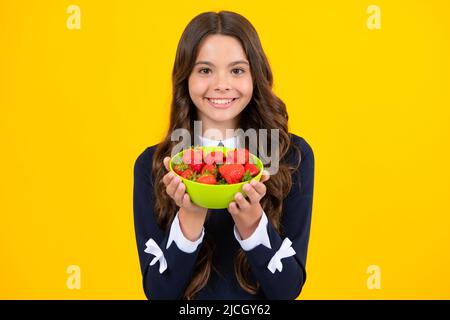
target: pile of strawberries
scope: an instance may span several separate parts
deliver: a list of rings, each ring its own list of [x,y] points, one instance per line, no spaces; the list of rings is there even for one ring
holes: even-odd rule
[[[201,147],[192,147],[183,152],[181,162],[173,166],[173,170],[182,177],[199,183],[210,184],[233,184],[251,180],[254,177],[259,173],[258,167],[252,163],[247,149],[239,149],[229,150],[226,155],[221,151],[213,151],[206,154]]]

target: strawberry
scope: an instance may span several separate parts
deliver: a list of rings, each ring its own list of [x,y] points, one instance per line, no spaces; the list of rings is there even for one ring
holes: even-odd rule
[[[200,183],[207,184],[217,184],[217,181],[215,176],[210,174],[205,174],[201,176],[195,180]]]
[[[204,158],[204,162],[209,165],[212,164],[222,164],[224,159],[224,155],[223,152],[219,151],[212,151]]]
[[[236,149],[228,151],[226,161],[226,163],[235,164],[245,164],[249,162],[249,152],[248,150],[244,148],[245,149]]]
[[[188,166],[184,163],[180,163],[182,164],[178,164],[173,167],[174,172],[181,176],[184,170],[185,171],[187,168],[188,170]]]
[[[197,173],[200,173],[202,169],[203,165],[203,163],[199,163],[201,164],[193,164],[189,165],[191,169]]]
[[[191,169],[197,173],[200,173],[203,166],[203,150],[198,148],[190,148],[192,149],[185,150],[183,153],[182,159],[184,163],[188,165]]]
[[[186,179],[191,180],[194,175],[194,173],[191,169],[187,169],[185,170],[181,173],[181,176]]]
[[[227,183],[232,184],[241,182],[245,172],[244,167],[242,164],[225,164],[221,166],[220,165],[219,171],[222,176],[227,182]]]
[[[202,174],[208,173],[214,175],[216,178],[217,174],[217,169],[215,165],[211,164],[208,164],[204,165],[201,171],[201,175]]]
[[[259,170],[257,166],[251,163],[247,163],[244,168],[245,171],[249,171],[252,177],[256,176],[259,172]]]

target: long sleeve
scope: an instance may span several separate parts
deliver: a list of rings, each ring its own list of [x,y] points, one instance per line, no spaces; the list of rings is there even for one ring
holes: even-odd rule
[[[133,199],[134,221],[137,246],[138,251],[143,282],[144,291],[148,299],[181,299],[185,289],[191,279],[201,245],[201,240],[191,244],[187,247],[185,242],[181,245],[187,252],[181,250],[177,244],[177,225],[178,221],[174,221],[169,231],[165,232],[157,225],[154,209],[154,193],[151,169],[154,147],[150,147],[145,150],[137,159],[134,166],[134,180]],[[159,252],[160,256],[159,261],[155,254],[149,252],[155,252],[155,250]],[[167,266],[165,268],[160,265],[162,264]]]
[[[306,258],[310,231],[313,197],[314,175],[314,155],[310,146],[301,138],[295,137],[294,142],[300,146],[301,152],[301,162],[300,167],[293,176],[293,185],[290,192],[283,202],[283,214],[281,224],[284,232],[282,237],[268,220],[267,225],[267,231],[269,238],[270,246],[261,243],[252,249],[246,252],[253,273],[260,284],[265,296],[269,299],[294,299],[299,295],[306,280]],[[281,246],[286,247],[292,241],[290,252],[287,257],[281,259],[282,270],[277,270],[273,273],[269,270],[268,266]]]
[[[236,225],[233,226],[234,234],[235,238],[243,249],[245,251],[249,251],[253,249],[261,243],[267,247],[271,248],[269,236],[267,230],[268,218],[263,210],[262,215],[257,227],[253,233],[250,237],[244,240],[241,238],[237,229]]]

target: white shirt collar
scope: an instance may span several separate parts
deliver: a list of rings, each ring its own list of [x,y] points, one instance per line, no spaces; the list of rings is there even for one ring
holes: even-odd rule
[[[218,146],[219,143],[222,142],[224,146],[224,147],[231,148],[236,148],[238,144],[237,139],[238,141],[238,136],[234,136],[230,138],[223,140],[213,140],[202,136],[198,136],[201,146]]]

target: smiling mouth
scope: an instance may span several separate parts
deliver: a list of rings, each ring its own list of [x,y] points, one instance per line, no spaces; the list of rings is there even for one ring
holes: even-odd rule
[[[233,102],[237,100],[239,98],[206,98],[211,105],[218,107],[225,107],[230,106]]]

